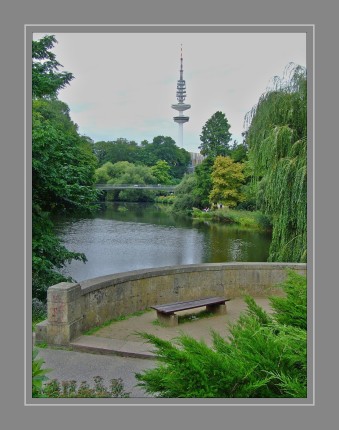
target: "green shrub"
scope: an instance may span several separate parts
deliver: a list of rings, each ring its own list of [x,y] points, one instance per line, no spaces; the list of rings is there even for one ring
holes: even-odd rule
[[[175,341],[166,341],[144,332],[142,337],[154,345],[159,363],[157,367],[137,374],[138,385],[144,388],[147,393],[160,397],[189,398],[303,398],[307,397],[307,335],[302,323],[306,314],[306,285],[305,278],[296,274],[289,273],[287,281],[282,285],[286,292],[286,298],[272,299],[271,303],[275,313],[270,315],[257,305],[252,298],[246,296],[247,310],[234,325],[230,325],[230,336],[226,340],[213,331],[213,347],[209,347],[202,341],[198,341],[186,335],[182,335]],[[295,312],[291,312],[291,306],[296,295],[298,299]]]
[[[157,203],[168,204],[172,204],[174,203],[175,195],[173,194],[169,194],[171,195],[162,195],[155,197],[155,202]]]
[[[271,297],[270,300],[275,312],[275,318],[280,324],[291,325],[306,330],[307,328],[307,309],[306,278],[299,275],[292,271],[290,271],[287,280],[280,285],[286,293],[286,298],[278,297]]]
[[[43,359],[37,357],[39,350],[35,347],[32,352],[32,397],[41,397],[43,394],[43,383],[49,378],[45,375],[51,371],[51,369],[43,369],[42,367],[45,363]]]
[[[35,325],[40,322],[46,319],[47,317],[47,304],[40,300],[36,298],[32,298],[32,324],[33,332],[35,329]]]
[[[109,387],[106,387],[103,383],[103,378],[99,376],[94,377],[94,387],[91,387],[86,381],[82,382],[78,385],[76,381],[64,381],[60,383],[58,380],[54,379],[48,382],[44,388],[44,397],[53,398],[125,398],[129,397],[129,393],[125,392],[123,386],[122,379],[111,379]]]

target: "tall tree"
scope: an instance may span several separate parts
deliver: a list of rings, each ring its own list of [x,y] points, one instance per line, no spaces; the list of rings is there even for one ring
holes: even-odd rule
[[[56,98],[60,89],[64,88],[74,77],[70,72],[58,72],[59,68],[63,66],[57,61],[54,53],[50,51],[57,42],[54,35],[47,35],[40,40],[32,42],[32,94],[33,98],[50,98],[48,99]]]
[[[258,103],[247,116],[248,129],[247,140],[249,147],[249,159],[253,166],[255,178],[258,183],[258,201],[263,211],[271,216],[273,225],[272,239],[269,261],[286,261],[305,262],[307,245],[307,80],[305,68],[291,64],[286,69],[282,79],[276,78],[272,89],[262,95]]]
[[[229,143],[231,139],[231,133],[229,132],[230,126],[226,117],[225,114],[220,111],[218,111],[212,115],[212,116],[206,123],[203,127],[202,132],[200,136],[201,144],[199,147],[201,154],[205,156],[209,156],[214,158],[219,155],[225,156],[229,155],[230,151],[230,147]]]
[[[158,183],[166,185],[171,183],[171,179],[172,179],[169,172],[170,172],[170,167],[168,163],[167,162],[163,160],[159,160],[155,165],[151,167],[151,170],[153,175],[156,179]]]
[[[194,172],[194,176],[196,177],[196,184],[194,192],[199,198],[199,203],[198,207],[202,208],[203,207],[208,207],[210,202],[209,201],[209,195],[212,189],[212,179],[211,175],[213,167],[214,162],[214,158],[210,156],[210,157],[205,158],[201,164],[197,165]]]
[[[210,201],[215,204],[219,202],[227,206],[232,207],[236,206],[240,202],[244,200],[244,197],[241,193],[240,188],[245,179],[243,172],[244,165],[241,163],[236,163],[229,157],[217,156],[214,162],[212,174],[212,190],[209,196]]]
[[[58,272],[71,259],[85,260],[84,254],[69,251],[61,244],[54,231],[54,226],[50,215],[61,211],[90,210],[90,203],[96,199],[97,194],[93,187],[96,159],[90,148],[90,143],[87,138],[78,134],[77,127],[70,119],[68,106],[56,98],[59,90],[71,80],[72,75],[68,73],[60,74],[53,73],[59,65],[56,61],[54,56],[49,50],[55,41],[54,36],[47,36],[38,42],[33,42],[33,77],[32,130],[32,277],[33,296],[44,301],[45,297],[48,286],[67,279]]]

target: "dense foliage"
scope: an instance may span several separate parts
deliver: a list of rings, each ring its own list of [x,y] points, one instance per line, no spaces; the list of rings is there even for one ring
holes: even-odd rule
[[[114,164],[107,162],[95,171],[95,179],[97,183],[118,184],[134,184],[136,189],[116,190],[108,191],[106,194],[106,201],[131,201],[136,202],[153,201],[155,196],[154,192],[146,189],[137,189],[140,184],[144,185],[148,184],[153,185],[158,183],[158,179],[154,174],[154,170],[151,168],[144,165],[138,165],[125,161],[121,161]]]
[[[37,348],[33,348],[32,353],[32,397],[38,397],[42,393],[43,389],[43,385],[48,379],[47,374],[52,370],[44,368],[45,363],[43,359],[38,357],[38,352],[39,352]]]
[[[206,157],[201,164],[195,167],[194,175],[196,178],[196,186],[194,191],[195,195],[199,196],[199,202],[198,207],[209,207],[210,203],[209,196],[212,190],[212,178],[211,176],[214,163],[214,157]]]
[[[273,234],[270,252],[270,261],[292,261],[305,262],[307,245],[307,87],[306,70],[299,66],[290,65],[285,71],[284,79],[276,79],[273,88],[261,96],[258,103],[247,116],[247,121],[250,125],[248,130],[247,141],[249,148],[249,158],[252,164],[254,176],[257,186],[257,198],[261,209],[272,217],[273,229]]]
[[[156,368],[136,374],[139,384],[148,393],[157,397],[184,398],[307,398],[307,335],[306,278],[290,271],[287,281],[282,284],[287,296],[271,299],[271,304],[274,311],[272,316],[258,306],[252,298],[246,297],[248,309],[230,329],[229,339],[224,339],[217,333],[213,332],[213,347],[209,347],[203,342],[186,335],[181,335],[176,342],[163,340],[153,335],[143,333],[142,337],[154,346],[158,361]]]
[[[151,168],[151,170],[153,175],[156,179],[157,183],[165,185],[171,184],[172,182],[172,177],[170,176],[170,172],[171,168],[167,162],[163,160],[158,160]]]
[[[237,225],[241,227],[261,230],[270,231],[271,227],[270,220],[264,215],[261,212],[257,211],[237,210],[222,206],[222,208],[218,208],[211,210],[207,211],[194,208],[192,212],[192,217],[196,220],[210,221],[214,221],[220,223],[232,224]]]
[[[54,232],[54,227],[51,216],[60,212],[84,211],[92,209],[90,205],[97,197],[97,193],[93,187],[95,170],[97,162],[90,145],[89,139],[78,134],[76,125],[71,121],[68,106],[56,98],[59,89],[63,88],[71,79],[71,73],[56,73],[59,66],[54,56],[49,50],[55,41],[54,36],[46,36],[38,42],[33,42],[33,81],[32,124],[32,281],[33,297],[44,301],[46,297],[46,291],[49,286],[66,279],[57,271],[72,259],[85,260],[85,255],[68,251],[60,242]]]
[[[195,175],[191,174],[186,174],[183,179],[176,189],[173,205],[173,211],[176,213],[190,214],[193,208],[199,206],[200,202],[200,198],[196,192],[197,184],[197,180]]]
[[[247,160],[248,147],[245,141],[239,145],[235,140],[231,146],[230,142],[231,140],[230,125],[224,113],[216,111],[203,127],[200,137],[201,142],[200,151],[205,157],[200,165],[196,165],[193,175],[195,179],[189,182],[195,186],[189,190],[193,194],[184,198],[183,193],[185,186],[180,189],[179,195],[176,194],[174,201],[174,208],[184,209],[188,213],[192,212],[193,207],[188,207],[189,202],[193,200],[196,207],[201,208],[207,208],[216,203],[222,203],[232,206],[240,203],[244,200],[243,195],[239,188],[241,184],[245,182],[247,176],[243,176],[244,164]],[[183,181],[187,184],[187,178]],[[250,209],[254,209],[252,203]]]
[[[156,136],[151,143],[145,140],[139,145],[135,142],[121,138],[114,141],[101,141],[93,144],[93,148],[99,162],[99,166],[103,165],[107,162],[114,164],[121,161],[127,161],[131,163],[144,165],[150,167],[155,165],[160,161],[165,161],[169,167],[168,174],[171,178],[181,179],[186,171],[190,161],[190,154],[185,149],[177,147],[172,137],[162,136]]]
[[[240,193],[240,188],[246,179],[243,173],[243,163],[236,163],[229,157],[217,156],[214,162],[213,169],[211,176],[212,178],[212,189],[209,196],[210,202],[216,204],[219,202],[229,207],[235,207],[240,202],[244,200],[244,196]]]
[[[209,156],[214,158],[219,155],[225,156],[230,154],[230,147],[229,143],[231,139],[231,134],[229,131],[230,125],[224,113],[218,111],[212,115],[212,116],[206,123],[203,127],[202,132],[200,136],[201,144],[199,147],[201,154],[205,156]]]
[[[32,42],[32,94],[33,98],[56,98],[59,90],[63,88],[70,83],[70,81],[74,78],[72,74],[68,72],[60,72],[58,71],[61,66],[57,61],[54,53],[49,50],[51,49],[57,41],[53,35],[48,35],[39,40]]]
[[[268,261],[306,262],[307,258],[307,86],[306,69],[292,64],[286,68],[283,78],[275,78],[273,86],[261,96],[258,103],[246,116],[245,121],[247,129],[243,134],[243,142],[239,145],[236,141],[230,146],[229,124],[224,114],[218,111],[206,122],[201,135],[201,153],[206,156],[202,163],[195,168],[191,182],[195,186],[190,188],[191,198],[184,198],[182,193],[174,199],[175,207],[185,207],[186,212],[192,213],[193,207],[187,207],[193,195],[196,207],[201,209],[210,207],[212,203],[223,203],[229,206],[234,206],[239,210],[261,211],[269,218],[272,225],[272,239]],[[215,161],[219,156],[233,160],[234,164],[220,166],[220,161]],[[229,185],[231,176],[239,178],[238,184]]]

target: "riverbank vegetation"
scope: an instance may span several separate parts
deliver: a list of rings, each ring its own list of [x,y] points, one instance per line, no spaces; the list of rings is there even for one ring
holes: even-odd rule
[[[307,113],[307,87],[306,70],[302,67],[290,65],[286,70],[283,79],[275,79],[273,88],[262,95],[258,103],[247,116],[246,120],[249,126],[247,136],[247,140],[249,147],[249,159],[253,172],[253,180],[257,195],[258,206],[267,214],[271,216],[273,227],[272,242],[270,250],[270,261],[293,261],[306,262],[307,258]]]
[[[270,218],[264,215],[259,211],[251,211],[235,210],[227,208],[221,208],[207,211],[193,208],[192,215],[193,219],[208,221],[219,222],[227,224],[235,224],[247,228],[251,228],[263,230],[271,230]]]
[[[261,96],[258,103],[246,116],[247,131],[243,133],[244,140],[242,144],[230,145],[229,125],[226,117],[219,112],[213,115],[203,128],[201,149],[206,157],[201,164],[196,167],[194,173],[185,176],[176,190],[173,206],[174,212],[185,213],[197,217],[231,222],[232,218],[231,211],[226,215],[213,211],[214,207],[225,207],[248,211],[247,219],[254,219],[250,213],[260,211],[265,219],[264,224],[271,223],[272,229],[272,242],[269,255],[269,261],[291,262],[306,262],[307,258],[307,87],[306,70],[302,67],[290,64],[285,70],[283,78],[275,78],[273,86]],[[194,208],[202,209],[206,213],[200,213]]]
[[[34,299],[33,304],[33,319],[42,317],[42,305],[46,299],[46,291],[49,286],[68,279],[59,273],[59,269],[63,267],[66,262],[74,259],[86,261],[85,254],[68,251],[60,242],[54,231],[54,225],[50,218],[52,214],[63,212],[90,211],[92,207],[92,202],[97,200],[97,191],[93,188],[94,174],[97,162],[87,138],[79,135],[76,124],[71,121],[68,106],[56,98],[60,89],[69,84],[73,77],[71,73],[58,71],[61,66],[57,61],[51,49],[56,42],[54,36],[46,36],[38,41],[33,41],[32,48],[32,226],[32,295]]]
[[[126,161],[137,165],[141,165],[149,167],[155,166],[160,161],[165,161],[169,167],[168,172],[168,178],[172,180],[180,180],[185,173],[190,162],[190,154],[184,149],[177,146],[171,137],[159,135],[153,138],[152,143],[144,139],[139,146],[136,142],[121,138],[114,141],[103,141],[92,143],[93,151],[97,158],[99,167],[103,166],[107,162],[114,164],[122,161]]]
[[[208,347],[203,341],[199,341],[187,335],[181,335],[176,341],[166,341],[144,332],[140,336],[154,346],[158,363],[156,368],[136,374],[139,385],[149,394],[156,397],[173,398],[307,398],[307,301],[306,278],[291,271],[282,286],[287,296],[271,298],[272,316],[263,310],[251,297],[246,297],[247,311],[241,315],[238,321],[230,326],[230,336],[226,340],[213,331],[213,347]]]

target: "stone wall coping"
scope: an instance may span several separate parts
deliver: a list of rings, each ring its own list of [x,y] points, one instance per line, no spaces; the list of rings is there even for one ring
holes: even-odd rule
[[[271,270],[284,268],[284,267],[292,269],[306,269],[306,263],[278,263],[256,262],[233,262],[231,263],[211,263],[195,264],[172,266],[166,266],[162,267],[137,270],[102,276],[82,281],[75,284],[67,284],[75,286],[79,284],[81,288],[81,295],[84,295],[96,290],[131,281],[141,279],[185,273],[204,271],[237,270],[241,267],[241,270],[264,270],[269,268]]]

